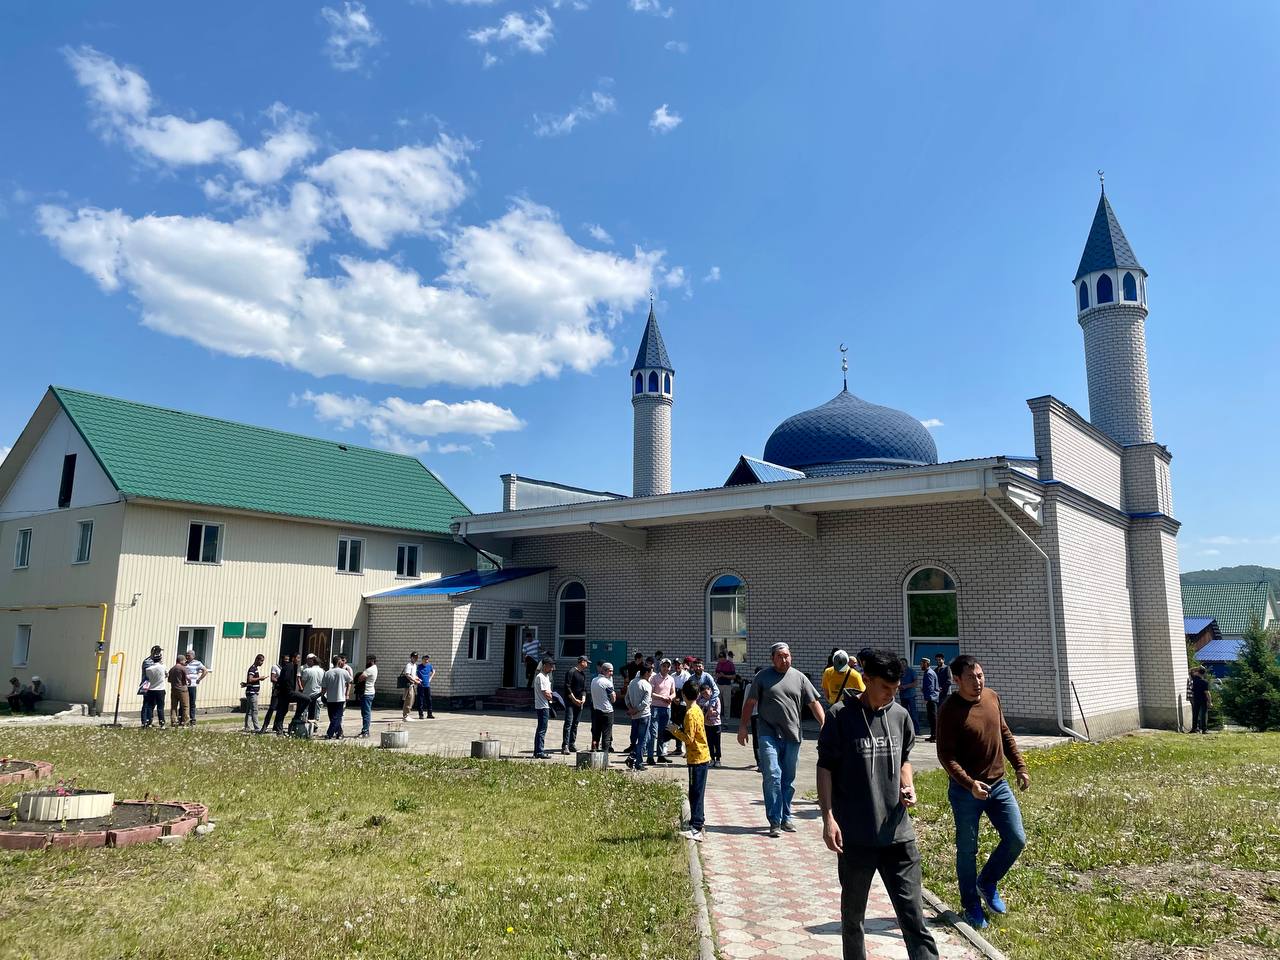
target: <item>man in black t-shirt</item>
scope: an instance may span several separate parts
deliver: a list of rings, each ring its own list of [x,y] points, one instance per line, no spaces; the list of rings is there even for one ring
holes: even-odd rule
[[[1207,734],[1207,723],[1208,711],[1211,700],[1210,686],[1206,678],[1206,670],[1204,666],[1198,666],[1193,672],[1190,683],[1192,710],[1192,733]]]
[[[576,752],[576,735],[580,717],[587,695],[587,681],[586,672],[589,660],[586,656],[578,656],[575,667],[567,671],[562,689],[565,705],[565,712],[561,754],[566,755]]]
[[[299,655],[295,653],[290,656],[287,662],[282,663],[276,687],[276,693],[278,705],[278,710],[272,730],[278,735],[284,735],[284,720],[288,705],[294,702],[295,696],[298,689],[299,661]]]

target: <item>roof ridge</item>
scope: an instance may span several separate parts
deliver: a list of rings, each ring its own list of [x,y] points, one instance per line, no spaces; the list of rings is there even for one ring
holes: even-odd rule
[[[124,404],[134,407],[190,417],[216,423],[245,428],[292,438],[321,443],[331,443],[337,446],[413,461],[430,470],[418,457],[361,444],[351,443],[270,427],[169,407],[58,385],[49,386],[61,400],[62,392]]]

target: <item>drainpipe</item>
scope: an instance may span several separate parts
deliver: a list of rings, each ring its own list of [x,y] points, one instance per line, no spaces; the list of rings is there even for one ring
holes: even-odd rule
[[[1058,632],[1054,599],[1052,565],[1048,555],[1005,511],[1000,508],[988,491],[984,488],[983,496],[986,501],[1024,541],[1032,547],[1044,561],[1045,569],[1048,612],[1055,683],[1055,700],[1058,730],[1080,741],[1090,742],[1090,738],[1065,725],[1063,706],[1061,672],[1058,648]]]
[[[467,535],[459,532],[454,534],[454,539],[463,543],[473,550],[487,559],[499,570],[503,569],[503,562],[497,557],[489,553],[478,546],[469,539]]]

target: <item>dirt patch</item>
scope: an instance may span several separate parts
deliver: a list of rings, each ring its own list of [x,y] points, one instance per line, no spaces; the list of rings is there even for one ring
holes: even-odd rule
[[[120,830],[153,823],[151,804],[129,803],[117,803],[110,816],[84,819],[68,820],[66,831],[59,830],[60,821],[15,821],[8,819],[0,820],[0,831],[16,833],[47,833],[62,832],[69,833]],[[184,816],[187,812],[183,806],[163,803],[157,805],[158,822],[162,823]]]

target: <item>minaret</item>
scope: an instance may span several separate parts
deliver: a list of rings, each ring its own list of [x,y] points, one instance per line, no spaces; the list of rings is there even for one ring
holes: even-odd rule
[[[633,497],[665,494],[671,492],[671,418],[673,395],[674,372],[658,326],[651,298],[649,315],[630,378],[633,410]]]
[[[1078,317],[1084,336],[1091,424],[1124,446],[1154,441],[1145,337],[1146,301],[1146,271],[1141,267],[1116,217],[1103,188],[1074,282]]]

